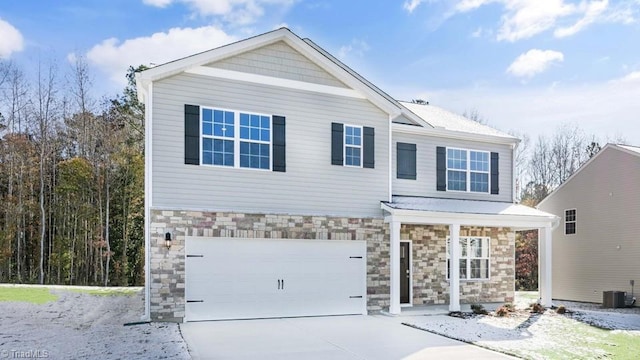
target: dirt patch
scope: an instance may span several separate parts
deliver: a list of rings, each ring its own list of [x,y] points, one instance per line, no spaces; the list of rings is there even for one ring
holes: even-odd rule
[[[51,292],[59,297],[57,301],[38,305],[24,302],[0,302],[0,356],[7,358],[18,358],[20,354],[59,359],[111,359],[134,358],[174,359],[190,359],[188,352],[177,323],[158,323],[124,326],[125,323],[139,322],[143,311],[142,292],[132,295],[100,296],[53,288]]]

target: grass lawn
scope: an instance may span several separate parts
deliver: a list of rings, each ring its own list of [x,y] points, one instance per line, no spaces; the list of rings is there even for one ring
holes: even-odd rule
[[[27,302],[37,304],[42,304],[57,300],[58,296],[51,294],[49,288],[39,287],[0,287],[0,301]]]
[[[139,288],[107,288],[103,287],[89,288],[74,288],[70,287],[63,290],[74,292],[82,293],[99,296],[132,296],[136,294],[140,291]]]

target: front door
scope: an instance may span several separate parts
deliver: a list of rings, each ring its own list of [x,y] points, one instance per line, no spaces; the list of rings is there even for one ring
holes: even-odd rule
[[[410,302],[410,242],[400,242],[400,304],[409,304]]]

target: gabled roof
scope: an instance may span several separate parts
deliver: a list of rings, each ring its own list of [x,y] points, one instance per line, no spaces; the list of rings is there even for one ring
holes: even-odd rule
[[[425,130],[432,135],[486,141],[494,141],[502,143],[517,143],[518,139],[512,136],[432,105],[427,106],[403,102],[396,100],[353,70],[309,39],[302,39],[285,27],[279,29],[196,54],[156,66],[152,68],[136,74],[136,80],[139,98],[143,101],[150,83],[184,72],[191,72],[198,73],[196,69],[205,65],[228,58],[278,42],[282,41],[358,93],[389,115],[392,120],[402,116],[413,124],[412,128]]]
[[[606,151],[621,151],[634,156],[640,158],[640,147],[633,146],[627,145],[614,144],[608,143],[595,155],[586,162],[574,173],[542,200],[537,206],[538,208],[561,189],[575,177],[592,163],[596,159],[602,154]]]
[[[431,125],[436,128],[440,128],[452,131],[476,134],[509,138],[516,140],[516,137],[469,119],[463,116],[430,104],[419,104],[407,102],[401,102],[399,103]]]
[[[375,105],[393,117],[400,116],[406,110],[401,104],[314,43],[308,39],[302,39],[285,27],[279,29],[236,42],[176,60],[160,65],[136,74],[138,92],[142,97],[146,93],[146,89],[151,82],[160,80],[203,65],[224,59],[274,43],[279,41],[283,41],[314,63],[350,87],[360,92]],[[430,126],[419,117],[410,114],[409,119],[421,126]]]

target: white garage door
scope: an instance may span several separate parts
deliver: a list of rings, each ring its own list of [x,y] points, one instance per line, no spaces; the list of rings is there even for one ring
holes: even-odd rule
[[[186,321],[259,318],[359,314],[366,313],[366,241],[246,239],[186,237]]]

